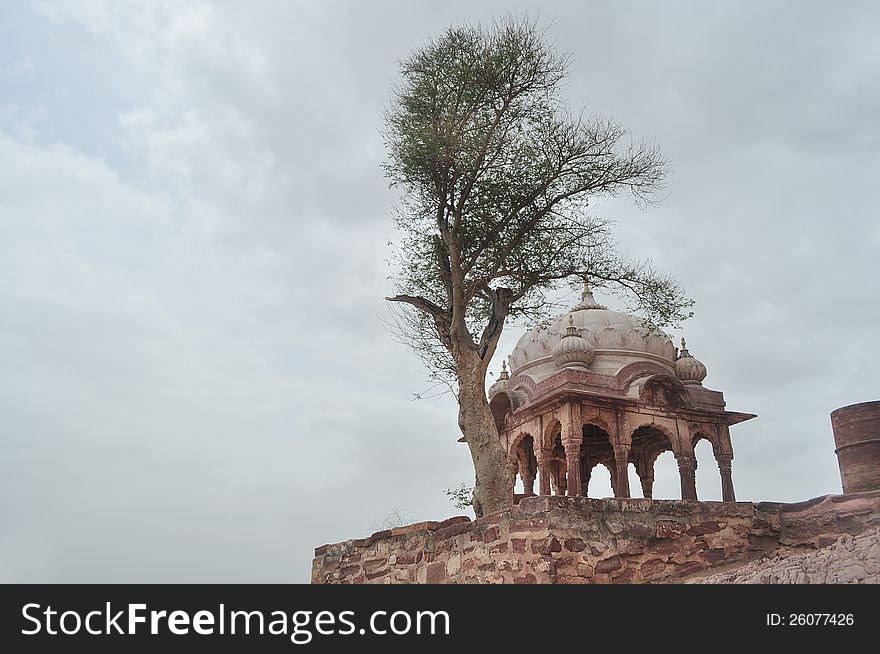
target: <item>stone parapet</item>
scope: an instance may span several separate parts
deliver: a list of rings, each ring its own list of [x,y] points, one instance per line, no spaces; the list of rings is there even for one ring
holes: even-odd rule
[[[311,583],[678,583],[712,568],[724,568],[793,549],[814,549],[833,543],[842,533],[856,534],[880,524],[880,491],[839,496],[827,496],[796,504],[735,502],[703,502],[688,500],[611,499],[553,496],[526,497],[514,508],[472,521],[464,515],[439,522],[423,522],[380,532],[365,538],[321,546],[315,550]]]

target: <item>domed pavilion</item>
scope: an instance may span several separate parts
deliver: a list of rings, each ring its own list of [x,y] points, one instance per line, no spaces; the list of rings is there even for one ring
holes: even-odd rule
[[[522,335],[508,359],[510,372],[504,364],[499,380],[487,392],[499,432],[516,464],[526,494],[534,494],[537,479],[539,495],[585,495],[592,470],[599,464],[608,468],[615,497],[630,498],[628,466],[633,463],[645,498],[652,498],[655,461],[662,452],[672,451],[679,467],[682,499],[697,499],[695,446],[702,438],[710,441],[720,474],[723,501],[735,501],[731,467],[733,456],[729,427],[757,416],[726,410],[722,392],[703,387],[706,367],[689,353],[683,338],[680,351],[664,333],[649,329],[640,318],[600,306],[586,286],[580,303],[565,314]]]

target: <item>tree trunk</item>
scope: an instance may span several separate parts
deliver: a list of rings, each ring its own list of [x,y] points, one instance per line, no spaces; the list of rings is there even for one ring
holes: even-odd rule
[[[483,362],[476,353],[469,353],[459,358],[458,366],[459,404],[459,426],[470,449],[475,471],[475,486],[473,500],[473,507],[477,517],[509,508],[513,505],[513,494],[515,482],[515,466],[498,434],[497,428],[485,392],[485,370]]]

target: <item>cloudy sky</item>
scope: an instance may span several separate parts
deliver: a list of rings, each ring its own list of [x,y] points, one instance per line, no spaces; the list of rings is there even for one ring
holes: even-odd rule
[[[738,499],[796,501],[841,490],[828,414],[838,406],[878,398],[880,322],[877,288],[880,233],[875,193],[880,183],[879,5],[872,2],[322,2],[70,2],[5,3],[0,17],[0,581],[58,582],[303,582],[316,545],[366,535],[395,511],[414,521],[458,514],[442,491],[472,479],[469,457],[459,438],[453,399],[412,400],[428,386],[417,360],[385,332],[390,210],[395,197],[380,171],[385,152],[377,129],[400,58],[455,20],[484,21],[510,7],[554,22],[557,44],[575,54],[567,94],[573,106],[612,115],[637,137],[655,138],[674,163],[666,202],[646,212],[619,201],[596,209],[618,220],[621,247],[675,273],[696,301],[695,315],[684,327],[691,351],[710,369],[705,385],[725,392],[729,409],[758,413],[759,418],[732,429]],[[712,456],[700,450],[699,491],[708,500],[720,495]],[[673,467],[658,474],[658,495],[677,494]],[[500,349],[506,354],[523,329],[513,326]]]

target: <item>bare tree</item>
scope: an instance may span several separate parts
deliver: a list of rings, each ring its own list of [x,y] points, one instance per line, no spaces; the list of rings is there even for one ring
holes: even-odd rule
[[[588,276],[597,284],[617,285],[652,325],[661,326],[681,321],[690,302],[674,279],[656,272],[649,261],[634,261],[617,253],[609,221],[587,213],[589,199],[627,193],[643,206],[655,202],[668,165],[656,145],[631,142],[626,131],[610,119],[571,113],[559,100],[569,66],[570,56],[558,53],[531,19],[508,16],[486,26],[456,25],[412,53],[401,63],[401,76],[385,118],[384,135],[390,153],[385,172],[404,197],[395,218],[399,241],[393,252],[398,295],[386,298],[404,308],[398,315],[399,331],[426,363],[436,379],[448,379],[459,401],[459,426],[472,455],[475,471],[474,510],[478,516],[512,506],[515,469],[500,440],[485,392],[486,371],[508,318],[540,316],[548,293],[563,283]]]

